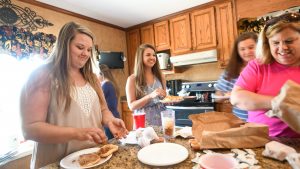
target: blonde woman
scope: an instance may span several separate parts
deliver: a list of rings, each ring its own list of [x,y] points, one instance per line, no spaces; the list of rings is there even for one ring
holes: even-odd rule
[[[159,68],[158,62],[155,49],[152,45],[148,44],[141,44],[137,49],[135,59],[134,73],[128,77],[126,85],[126,94],[129,108],[136,113],[142,112],[146,113],[146,123],[149,125],[161,125],[161,117],[160,112],[166,109],[166,108],[163,104],[159,102],[159,99],[163,99],[166,95],[166,82]]]
[[[94,37],[90,30],[74,22],[69,22],[63,26],[59,33],[57,43],[48,63],[42,66],[33,72],[23,89],[21,97],[21,109],[22,127],[25,139],[36,141],[33,152],[31,163],[31,168],[40,168],[51,163],[59,161],[64,157],[72,152],[95,146],[106,141],[107,139],[103,130],[103,125],[107,125],[113,133],[115,137],[120,138],[128,134],[123,121],[114,117],[108,108],[96,75],[92,71],[92,49],[94,45]]]
[[[262,123],[269,126],[269,135],[279,137],[300,137],[300,134],[294,131],[284,122],[277,118],[270,118],[264,114],[267,110],[272,109],[271,101],[275,96],[279,94],[281,88],[287,80],[292,80],[297,83],[300,83],[300,13],[286,13],[282,15],[271,19],[267,21],[265,26],[261,33],[262,47],[262,53],[258,60],[254,60],[249,62],[240,75],[233,89],[231,97],[231,102],[232,104],[248,111],[248,121],[251,122]]]

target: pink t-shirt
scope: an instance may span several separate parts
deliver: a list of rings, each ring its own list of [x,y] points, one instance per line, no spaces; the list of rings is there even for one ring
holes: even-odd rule
[[[246,90],[256,93],[265,95],[274,96],[278,95],[283,84],[288,80],[292,80],[297,83],[300,83],[300,66],[296,67],[290,67],[283,65],[279,64],[278,62],[274,62],[270,64],[264,65],[259,64],[256,60],[251,60],[241,73],[236,83],[236,85]],[[254,122],[261,123],[265,124],[269,126],[269,136],[286,137],[300,137],[300,134],[298,134],[288,127],[287,124],[282,121],[278,118],[270,118],[265,115],[266,110],[258,110],[254,111],[248,111],[248,122]]]

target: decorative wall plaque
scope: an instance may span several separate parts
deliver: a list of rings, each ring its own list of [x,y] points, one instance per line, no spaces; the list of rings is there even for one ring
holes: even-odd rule
[[[29,7],[22,8],[16,5],[12,4],[10,0],[0,0],[0,25],[12,26],[16,26],[16,27],[25,29],[31,31],[36,31],[37,29],[41,29],[45,27],[52,26],[54,25],[47,20],[46,20],[42,17],[37,15],[36,12],[32,11]]]

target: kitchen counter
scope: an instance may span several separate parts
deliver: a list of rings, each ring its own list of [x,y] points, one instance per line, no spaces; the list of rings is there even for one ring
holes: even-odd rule
[[[137,153],[141,148],[137,145],[123,145],[119,144],[116,140],[112,139],[111,143],[119,145],[119,150],[113,154],[112,158],[108,161],[101,165],[93,168],[96,169],[108,169],[112,168],[117,169],[133,168],[144,169],[153,168],[157,168],[152,166],[146,165],[140,162],[137,157]],[[264,169],[291,169],[290,165],[286,161],[282,162],[268,158],[262,156],[262,151],[265,149],[263,148],[258,148],[252,149],[256,154],[256,158],[259,162],[258,164]],[[188,158],[184,161],[180,163],[173,166],[163,167],[158,167],[161,168],[170,168],[174,169],[191,168],[195,165],[191,160],[195,157],[196,151],[191,150],[187,139],[177,137],[173,142],[182,145],[187,148],[189,154]],[[300,153],[300,139],[280,139],[274,138],[274,140],[279,141],[285,144],[294,147]],[[59,162],[48,165],[42,169],[59,169]],[[154,127],[160,137],[162,135],[160,128]],[[223,152],[228,152],[228,150],[213,150],[213,151],[222,153]]]

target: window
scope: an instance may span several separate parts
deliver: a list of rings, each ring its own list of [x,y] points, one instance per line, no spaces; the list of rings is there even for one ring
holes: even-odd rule
[[[0,77],[1,81],[0,86],[0,134],[1,138],[0,141],[0,155],[11,150],[16,148],[24,141],[21,130],[21,124],[19,106],[19,100],[21,89],[27,79],[29,75],[35,68],[44,62],[38,57],[32,57],[27,59],[19,60],[11,56],[4,54],[0,54]]]

